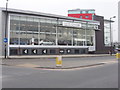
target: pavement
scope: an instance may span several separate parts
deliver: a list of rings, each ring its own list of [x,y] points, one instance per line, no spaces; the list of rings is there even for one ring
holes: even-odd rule
[[[43,58],[57,58],[55,57],[59,55],[31,55],[22,56],[18,55],[20,56],[9,56],[8,58],[21,59],[30,59]],[[72,55],[74,54],[70,55],[61,55],[59,56],[66,57],[68,58],[69,57],[92,57],[105,56],[110,56],[110,54],[78,54]],[[115,56],[115,54],[112,55]],[[5,57],[0,57],[3,58]]]
[[[108,54],[89,54],[85,55],[70,55],[72,56],[66,55],[62,55],[62,67],[56,67],[56,55],[46,56],[47,57],[43,56],[39,57],[41,56],[34,57],[36,56],[23,56],[17,57],[19,56],[14,56],[14,59],[13,57],[8,59],[2,59],[2,63],[1,63],[2,65],[11,66],[23,67],[30,68],[34,68],[49,69],[67,69],[80,68],[93,66],[107,64],[105,63],[109,63],[107,62],[112,63],[118,61],[116,60],[114,55],[112,56],[111,56]],[[97,57],[97,61],[96,59]],[[106,61],[105,59],[106,57]]]

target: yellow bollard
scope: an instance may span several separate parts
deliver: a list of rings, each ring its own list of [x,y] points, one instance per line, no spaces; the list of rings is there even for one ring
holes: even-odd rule
[[[116,53],[116,57],[119,61],[120,59],[120,53]]]
[[[62,56],[57,56],[56,59],[56,67],[62,67]]]

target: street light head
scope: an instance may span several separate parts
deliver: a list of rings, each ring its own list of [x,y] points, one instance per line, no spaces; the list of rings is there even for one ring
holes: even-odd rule
[[[115,18],[117,17],[115,16],[114,16],[109,19]]]
[[[113,16],[113,18],[116,18],[116,16]]]

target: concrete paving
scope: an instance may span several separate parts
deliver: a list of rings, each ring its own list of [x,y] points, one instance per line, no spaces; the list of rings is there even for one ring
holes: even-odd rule
[[[116,61],[115,56],[110,56],[106,55],[108,56],[104,56],[100,55],[102,56],[95,56],[91,57],[93,56],[87,57],[73,57],[75,58],[71,57],[67,58],[68,57],[63,57],[62,60],[62,67],[60,68],[64,69],[67,68],[65,69],[74,68],[88,66],[106,64],[104,63],[112,62],[116,62],[117,60]],[[56,67],[56,58],[38,58],[40,59],[36,58],[34,59],[30,58],[24,59],[25,58],[19,59],[15,59],[11,58],[13,59],[3,59],[2,61],[2,65],[13,66],[23,67],[32,68],[37,68],[35,67],[42,68],[49,68],[47,69],[51,68],[54,69],[59,67]]]
[[[18,55],[20,56],[9,56],[8,58],[21,59],[30,59],[33,58],[31,59],[40,58],[55,58],[60,55],[31,55],[22,56]],[[61,55],[60,56],[69,58],[67,57],[74,57],[72,58],[77,57],[92,57],[105,56],[110,56],[110,54],[77,54],[73,55]],[[115,56],[115,54],[112,55]],[[3,56],[2,58],[4,58]]]

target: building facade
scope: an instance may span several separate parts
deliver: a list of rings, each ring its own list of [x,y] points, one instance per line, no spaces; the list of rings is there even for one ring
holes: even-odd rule
[[[96,37],[95,32],[100,30],[99,27],[100,23],[99,21],[91,20],[86,20],[57,15],[43,13],[37,12],[27,11],[23,10],[9,9],[7,11],[7,29],[6,33],[5,33],[5,29],[6,9],[4,8],[0,8],[0,31],[1,38],[0,42],[2,54],[0,55],[4,56],[5,52],[5,42],[3,41],[5,38],[5,34],[8,40],[7,45],[7,56],[16,55],[47,55],[66,54],[84,54],[90,52],[95,52],[96,50]]]
[[[95,14],[95,10],[93,9],[74,9],[72,10],[68,10],[68,15],[69,17],[73,17],[82,19],[93,20],[93,18]]]
[[[114,41],[110,39],[110,32],[111,33],[113,33],[113,31],[111,32],[110,30],[110,26],[111,26],[111,27],[112,31],[113,29],[112,25],[111,25],[110,24],[111,21],[111,24],[115,21],[110,20],[112,21],[104,19],[104,42],[105,46],[111,46],[111,42],[112,42]],[[112,36],[111,36],[112,39],[114,37]]]
[[[118,3],[118,41],[120,44],[120,0]]]
[[[100,23],[99,28],[100,30],[99,31],[95,31],[96,38],[95,39],[96,45],[96,49],[95,53],[108,53],[111,49],[111,43],[112,41],[110,37],[111,37],[110,34],[111,33],[113,32],[110,32],[110,23],[112,23],[115,21],[105,19],[103,18],[105,17],[101,16],[96,15],[96,14],[94,9],[74,9],[72,10],[68,10],[68,16],[70,17],[81,18],[87,20],[93,20],[101,22]]]

